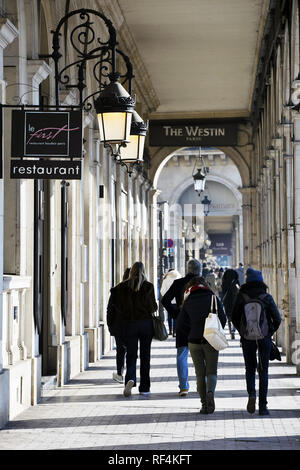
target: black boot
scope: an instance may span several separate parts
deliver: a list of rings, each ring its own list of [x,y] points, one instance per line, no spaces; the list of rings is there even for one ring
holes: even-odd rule
[[[270,414],[268,409],[266,405],[263,405],[259,407],[259,415],[261,415],[266,416]]]
[[[247,409],[248,413],[252,414],[255,413],[255,405],[256,397],[254,396],[249,396],[247,407]]]
[[[206,400],[207,406],[207,412],[209,413],[213,413],[215,409],[214,395],[212,391],[209,391],[207,394]]]
[[[208,414],[206,403],[202,403],[202,406],[200,410],[200,414]]]

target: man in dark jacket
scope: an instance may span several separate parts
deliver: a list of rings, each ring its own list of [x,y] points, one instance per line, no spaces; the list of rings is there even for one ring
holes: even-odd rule
[[[241,343],[245,362],[247,390],[249,397],[248,399],[247,410],[250,414],[255,412],[256,391],[255,388],[255,376],[257,365],[257,359],[256,354],[258,349],[259,367],[258,365],[259,383],[259,415],[268,415],[267,402],[268,380],[268,370],[271,347],[272,344],[271,337],[279,327],[281,322],[281,317],[276,305],[271,295],[267,293],[267,287],[264,282],[263,277],[261,272],[248,267],[246,274],[246,283],[242,285],[237,296],[232,312],[232,322],[241,335]],[[257,299],[263,295],[261,299],[265,307],[264,309],[266,314],[268,331],[267,336],[257,340],[247,339],[243,337],[242,320],[244,313],[244,309],[247,299],[244,294],[252,299]]]
[[[161,301],[163,305],[172,318],[176,319],[180,311],[183,300],[186,285],[194,276],[199,276],[201,267],[199,261],[192,259],[188,261],[187,268],[187,273],[185,277],[175,280],[169,289],[163,297]],[[186,396],[189,390],[188,373],[188,347],[187,332],[183,329],[178,330],[176,329],[177,366],[177,371],[179,382],[179,396]],[[172,304],[172,299],[176,299],[176,304]]]

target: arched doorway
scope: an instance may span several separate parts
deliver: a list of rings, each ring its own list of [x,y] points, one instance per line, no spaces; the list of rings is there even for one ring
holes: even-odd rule
[[[226,266],[236,267],[238,263],[243,261],[243,223],[242,204],[243,196],[240,190],[244,186],[239,169],[227,152],[213,148],[206,148],[202,150],[205,162],[205,166],[209,167],[205,190],[200,198],[194,189],[192,174],[199,149],[192,147],[174,150],[159,164],[154,180],[158,193],[158,220],[161,227],[158,245],[158,277],[169,268],[175,268],[184,273],[187,260],[192,257],[211,263],[211,267]],[[206,194],[211,202],[210,211],[208,215],[204,217],[202,200]]]

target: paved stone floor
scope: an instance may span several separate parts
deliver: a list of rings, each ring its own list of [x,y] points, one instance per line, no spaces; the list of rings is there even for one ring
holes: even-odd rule
[[[113,351],[97,363],[90,364],[89,369],[80,374],[61,389],[47,391],[39,404],[27,410],[8,423],[6,427],[0,431],[0,450],[56,450],[60,449],[103,450],[148,450],[152,451],[223,450],[300,450],[300,377],[295,375],[295,367],[281,362],[275,361],[270,363],[269,402],[270,416],[260,417],[257,412],[253,416],[246,412],[247,395],[245,389],[244,366],[239,340],[230,341],[230,347],[220,354],[216,399],[216,411],[208,416],[199,414],[200,404],[196,389],[195,376],[191,358],[189,362],[191,392],[187,397],[179,397],[176,370],[176,352],[174,339],[170,337],[166,342],[153,341],[151,378],[152,376],[151,397],[140,396],[135,388],[131,397],[127,398],[123,397],[123,386],[112,380],[112,373],[115,367],[115,352]]]

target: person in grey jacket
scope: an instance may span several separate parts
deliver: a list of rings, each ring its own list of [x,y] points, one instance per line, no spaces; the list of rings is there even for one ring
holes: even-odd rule
[[[203,277],[196,277],[188,283],[184,302],[180,313],[177,320],[177,331],[182,329],[187,331],[188,341],[188,346],[193,362],[195,369],[197,381],[197,390],[200,396],[202,406],[200,410],[201,414],[213,413],[215,409],[214,394],[217,381],[217,369],[219,352],[210,345],[203,336],[205,321],[211,310],[212,299],[214,295],[209,286]],[[217,303],[217,312],[221,323],[224,328],[226,322],[226,316],[221,302],[217,295],[215,296]]]

